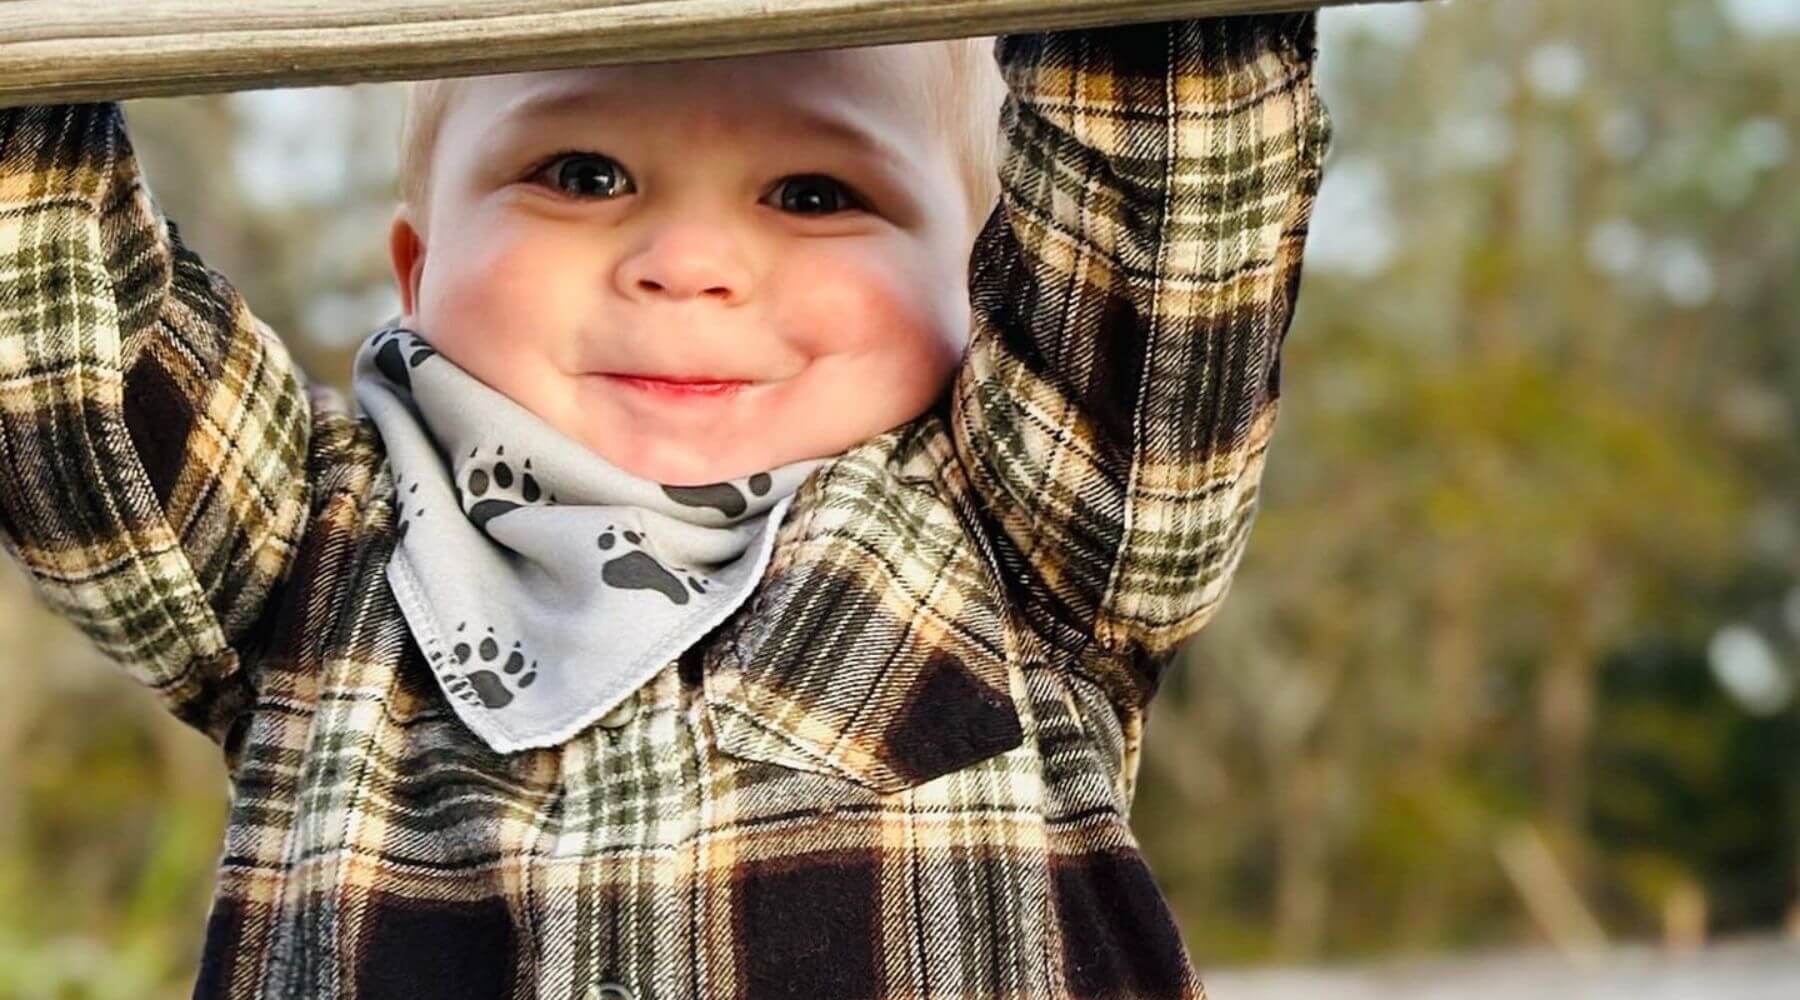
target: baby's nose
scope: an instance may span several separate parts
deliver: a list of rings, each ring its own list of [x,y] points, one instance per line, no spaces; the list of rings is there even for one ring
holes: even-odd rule
[[[653,237],[620,263],[618,278],[621,294],[631,298],[676,300],[703,297],[729,304],[740,302],[749,291],[749,271],[729,237],[715,229],[708,231],[690,226],[669,228]]]
[[[675,297],[696,294],[716,297],[725,300],[731,300],[735,294],[730,288],[724,285],[715,285],[700,290],[696,293],[686,292],[677,289],[669,294]],[[638,283],[640,288],[649,293],[660,293],[669,291],[665,286],[651,279],[645,278],[639,278]]]

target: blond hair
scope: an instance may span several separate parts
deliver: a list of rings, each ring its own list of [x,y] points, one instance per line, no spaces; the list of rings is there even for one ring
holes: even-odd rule
[[[934,124],[951,141],[972,218],[977,225],[986,218],[999,196],[999,157],[998,114],[1007,89],[993,56],[994,37],[982,36],[927,43],[936,62],[923,81],[923,95],[934,112]],[[398,177],[400,198],[411,208],[418,225],[423,223],[430,196],[430,164],[444,115],[460,81],[455,78],[415,82],[409,85],[401,134]]]

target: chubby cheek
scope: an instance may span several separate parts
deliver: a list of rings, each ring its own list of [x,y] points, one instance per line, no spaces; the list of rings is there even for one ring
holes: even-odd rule
[[[960,357],[966,337],[966,303],[960,325],[954,303],[954,276],[898,253],[815,253],[783,270],[788,277],[782,291],[782,327],[801,349],[818,359],[832,359],[845,365],[895,365],[888,372],[917,370],[935,379],[952,368]]]
[[[962,355],[967,325],[966,297],[957,323],[955,276],[914,264],[902,253],[876,259],[850,254],[833,254],[788,272],[803,277],[784,298],[793,308],[783,327],[806,340],[805,348],[814,358],[818,378],[803,405],[807,410],[834,415],[832,420],[812,423],[810,454],[828,454],[907,422],[924,412],[947,385]]]
[[[551,240],[523,238],[523,234],[502,227],[480,235],[467,228],[443,235],[443,244],[429,246],[421,286],[419,322],[425,336],[452,360],[489,384],[502,388],[508,376],[521,377],[537,366],[531,362],[551,359],[565,338],[562,331],[581,315],[586,303],[574,301],[569,261],[577,258]]]

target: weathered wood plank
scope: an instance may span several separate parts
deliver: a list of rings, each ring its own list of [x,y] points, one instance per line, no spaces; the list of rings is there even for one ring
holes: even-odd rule
[[[1370,0],[746,0],[238,0],[0,0],[0,105],[184,94],[263,87],[354,83],[859,45],[1152,20],[1181,16],[1290,10]]]

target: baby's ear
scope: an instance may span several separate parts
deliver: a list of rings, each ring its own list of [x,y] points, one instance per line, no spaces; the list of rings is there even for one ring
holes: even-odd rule
[[[423,235],[414,222],[411,207],[404,203],[397,207],[390,227],[389,244],[391,263],[404,314],[404,321],[409,325],[415,325],[414,317],[417,309],[419,287],[424,267],[426,250]]]

